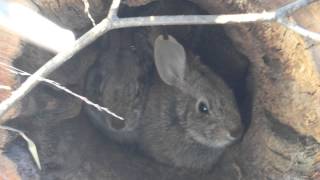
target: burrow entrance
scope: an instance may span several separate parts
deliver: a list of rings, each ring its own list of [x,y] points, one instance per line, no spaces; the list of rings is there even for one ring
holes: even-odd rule
[[[162,26],[138,28],[129,28],[128,31],[142,31],[145,36],[145,41],[149,41],[148,36],[156,30],[158,33],[169,34],[173,36],[185,47],[192,50],[194,54],[200,56],[200,59],[224,80],[233,91],[239,107],[245,127],[248,127],[250,122],[251,100],[251,92],[250,88],[247,84],[247,78],[249,71],[249,62],[247,58],[235,48],[232,42],[223,29],[228,27],[218,25],[192,26],[185,25],[183,26]],[[133,17],[159,15],[186,15],[209,14],[191,2],[179,0],[169,1],[171,2],[154,1],[145,6],[133,7],[124,6],[119,10],[120,17]],[[148,51],[151,47],[145,47],[139,43],[142,41],[135,41],[133,37],[127,37],[133,39],[132,48],[139,48]],[[107,42],[102,42],[107,38],[101,38],[99,44],[104,44]]]

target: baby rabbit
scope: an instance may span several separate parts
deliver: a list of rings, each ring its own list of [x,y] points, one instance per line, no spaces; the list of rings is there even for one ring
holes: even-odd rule
[[[124,117],[126,121],[121,121],[97,111],[90,107],[85,108],[94,123],[113,139],[119,142],[136,143],[145,152],[158,161],[178,167],[205,170],[210,169],[218,160],[225,148],[237,140],[242,135],[242,128],[240,116],[232,92],[222,80],[201,63],[199,59],[186,49],[170,35],[167,39],[160,35],[154,42],[154,61],[143,61],[120,44],[117,49],[108,50],[106,55],[102,56],[105,66],[99,65],[100,70],[94,69],[89,73],[87,88],[90,96],[101,96],[101,103]],[[157,73],[152,75],[153,70],[154,65]],[[97,87],[94,83],[98,83],[98,91],[93,87]],[[111,53],[118,54],[115,56]]]

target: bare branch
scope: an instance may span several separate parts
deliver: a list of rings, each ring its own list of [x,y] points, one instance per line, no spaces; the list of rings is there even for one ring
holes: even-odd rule
[[[108,17],[101,22],[93,28],[78,39],[75,43],[74,47],[60,53],[54,57],[39,69],[25,81],[21,85],[17,90],[13,91],[10,97],[1,102],[0,107],[0,116],[2,116],[15,102],[19,100],[23,97],[35,86],[39,83],[39,77],[45,77],[56,69],[69,59],[76,53],[85,47],[107,31],[111,29],[111,24]]]
[[[278,20],[278,22],[282,24],[288,28],[294,31],[299,34],[303,35],[304,37],[312,39],[318,41],[320,41],[320,34],[318,33],[313,32],[306,29],[300,26],[293,22],[288,21],[287,18],[285,19]]]
[[[188,15],[166,16],[157,16],[143,17],[123,18],[113,22],[113,26],[115,29],[129,27],[153,26],[160,25],[199,25],[222,24],[226,24],[243,23],[263,21],[270,21],[275,19],[275,12],[264,12],[262,13],[236,14],[230,15]]]
[[[55,53],[58,53],[64,50],[73,46],[76,38],[72,31],[63,28],[44,17],[39,14],[31,9],[24,6],[15,1],[8,1],[0,0],[0,26],[6,29],[15,33],[20,36],[24,39],[33,43],[39,46]],[[25,26],[26,22],[28,22],[29,26]]]
[[[277,19],[284,18],[282,17],[288,16],[295,12],[296,11],[309,5],[319,0],[298,0],[296,1],[291,3],[278,9],[276,12],[277,15],[276,16]]]
[[[259,14],[255,13],[249,14],[225,15],[213,15],[191,16],[156,16],[132,18],[118,18],[117,14],[121,0],[113,0],[109,13],[107,17],[77,40],[72,48],[66,50],[58,54],[50,60],[26,80],[17,90],[13,91],[11,96],[5,100],[0,105],[0,117],[17,101],[23,97],[35,86],[39,83],[37,79],[41,77],[45,77],[59,67],[76,53],[94,41],[103,34],[112,29],[131,27],[144,26],[167,25],[203,24],[216,24],[239,23],[265,21],[277,20],[282,18],[318,0],[298,0],[283,7],[274,12],[264,12]],[[308,36],[313,38],[314,36]],[[302,31],[295,31],[298,32]]]
[[[0,85],[0,89],[3,90],[11,91],[13,89],[9,86],[3,85]]]
[[[113,0],[111,5],[109,11],[107,18],[108,18],[112,20],[114,20],[118,19],[117,12],[118,14],[119,5],[120,7],[121,0]]]

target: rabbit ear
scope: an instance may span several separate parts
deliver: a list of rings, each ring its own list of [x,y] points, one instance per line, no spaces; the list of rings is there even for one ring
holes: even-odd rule
[[[179,43],[171,36],[170,35],[168,39],[166,39],[161,35],[155,40],[154,49],[154,55],[155,63],[156,67],[161,79],[167,84],[173,86],[175,86],[183,82],[186,66],[186,53],[183,46]]]

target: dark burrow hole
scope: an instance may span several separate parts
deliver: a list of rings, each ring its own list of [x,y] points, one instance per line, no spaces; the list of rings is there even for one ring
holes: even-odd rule
[[[152,29],[157,29],[156,31],[166,34],[172,35],[174,37],[185,47],[192,50],[194,54],[198,55],[203,62],[205,64],[222,78],[233,91],[240,111],[245,129],[247,129],[250,123],[251,117],[251,95],[246,83],[248,74],[249,64],[248,59],[235,48],[231,40],[226,34],[224,30],[225,26],[212,25],[190,26],[184,25],[182,26],[163,26],[139,28],[130,28],[129,31],[143,31],[147,33],[152,31]],[[169,2],[155,1],[145,6],[135,7],[121,6],[119,14],[120,17],[132,17],[158,15],[185,15],[208,14],[197,6],[190,2],[178,0],[174,0]],[[141,45],[140,42],[134,42],[133,49],[140,48],[147,51],[147,49]],[[134,37],[132,37],[133,41],[135,41]],[[105,38],[101,38],[103,42]]]

